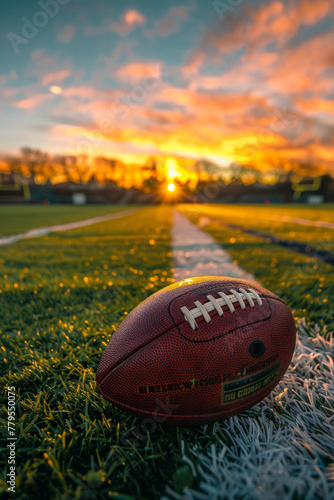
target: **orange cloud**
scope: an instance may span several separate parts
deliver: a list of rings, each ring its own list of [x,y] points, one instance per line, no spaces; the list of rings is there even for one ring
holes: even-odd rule
[[[133,9],[129,9],[131,10],[126,11],[124,15],[124,19],[125,23],[130,25],[139,24],[145,24],[146,22],[146,18],[139,12]]]
[[[196,50],[190,54],[187,64],[181,68],[182,74],[188,77],[197,74],[199,71],[206,58],[206,56],[204,52],[200,50]]]
[[[158,79],[162,78],[161,77],[161,65],[158,63],[146,63],[148,64],[140,63],[131,63],[133,64],[128,64],[120,67],[116,72],[116,76],[122,81],[137,81],[142,79],[146,77],[150,77]]]
[[[42,75],[41,80],[43,86],[47,86],[54,83],[59,83],[61,82],[69,76],[71,75],[71,71],[69,70],[61,70],[59,71],[53,72]]]
[[[334,4],[329,0],[319,0],[315,2],[311,0],[288,0],[288,2],[275,1],[266,1],[256,5],[249,4],[229,18],[229,23],[219,23],[215,28],[208,31],[203,38],[202,43],[203,47],[213,46],[221,52],[228,52],[245,46],[250,51],[258,48],[262,48],[272,42],[276,43],[279,47],[283,46],[296,35],[300,27],[304,25],[311,25],[318,22],[334,12]]]
[[[33,96],[30,97],[14,103],[14,106],[23,109],[34,109],[43,104],[50,99],[50,94],[41,94]]]
[[[116,23],[112,23],[112,30],[119,34],[119,35],[124,36],[134,29],[139,25],[142,25],[146,23],[146,17],[136,10],[132,9],[125,12],[120,22]]]
[[[95,116],[95,122],[87,123],[86,128],[76,126],[63,128],[64,133],[72,135],[71,141],[80,144],[91,140],[87,146],[91,154],[111,150],[119,155],[133,154],[160,154],[179,155],[187,157],[214,157],[224,163],[235,161],[246,164],[251,164],[262,170],[274,167],[281,168],[286,164],[316,160],[319,167],[334,169],[334,159],[332,141],[325,145],[319,136],[316,140],[311,120],[305,124],[293,121],[280,122],[276,112],[264,97],[219,94],[207,95],[200,92],[169,88],[161,90],[150,103],[133,107],[123,104],[121,114],[119,109],[111,109],[109,102],[101,100],[90,104],[90,110]],[[174,106],[181,103],[185,109],[154,109],[154,100],[160,103],[162,99]],[[86,108],[79,107],[81,112],[89,111],[88,104]]]
[[[160,19],[154,22],[151,29],[146,30],[146,34],[149,36],[160,36],[164,37],[174,32],[178,31],[183,21],[187,20],[190,12],[195,8],[192,4],[187,6],[175,7],[170,8],[168,12]]]
[[[222,69],[221,74],[211,76],[207,74],[204,75],[199,72],[199,67],[205,59],[201,60],[199,55],[195,57],[192,61],[182,68],[182,73],[189,82],[189,90],[195,90],[199,89],[206,90],[220,90],[225,89],[228,91],[237,91],[243,93],[255,87],[259,87],[259,74],[261,74],[261,84],[263,78],[266,74],[270,74],[271,69],[277,62],[279,58],[277,53],[271,52],[261,53],[257,53],[245,56],[239,64],[235,64],[230,68],[226,68]]]
[[[73,38],[75,34],[76,31],[75,27],[71,25],[66,25],[63,30],[58,33],[58,41],[65,43],[70,43]]]
[[[321,98],[317,98],[305,99],[299,98],[295,100],[295,105],[301,110],[307,113],[315,114],[319,112],[328,114],[333,115],[332,120],[334,117],[334,100],[329,100]]]
[[[304,92],[310,91],[317,94],[322,93],[332,92],[332,76],[323,74],[326,69],[331,69],[330,57],[332,56],[332,41],[333,37],[331,33],[327,33],[314,37],[295,47],[280,52],[277,65],[267,75],[266,84],[277,91],[287,94],[300,94]]]
[[[129,9],[123,13],[120,19],[116,22],[112,19],[106,19],[102,25],[98,26],[94,26],[87,23],[84,27],[84,34],[87,36],[99,36],[109,32],[113,31],[122,36],[126,35],[135,29],[137,26],[146,24],[147,20],[146,20],[145,16],[138,11],[134,9]]]
[[[321,138],[314,144],[315,134],[310,121],[304,122],[300,116],[292,117],[283,110],[273,108],[264,97],[245,95],[208,94],[182,89],[169,88],[161,90],[154,100],[182,106],[184,110],[173,109],[157,110],[151,107],[133,108],[124,122],[115,123],[111,132],[106,131],[106,137],[119,143],[127,142],[159,148],[160,152],[185,155],[204,156],[213,155],[217,158],[249,164],[250,163],[260,169],[276,166],[280,168],[283,164],[293,161],[306,162],[319,157],[320,165],[326,168],[334,168],[334,157],[330,158],[332,148],[321,143]]]
[[[81,98],[85,100],[89,99],[94,100],[99,96],[99,92],[91,86],[86,85],[80,85],[82,86],[78,86],[74,87],[74,86],[64,89],[63,94],[66,97],[77,97]]]

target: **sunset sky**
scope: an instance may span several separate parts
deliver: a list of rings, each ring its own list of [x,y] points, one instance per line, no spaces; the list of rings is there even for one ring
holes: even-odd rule
[[[38,148],[52,153],[102,155],[139,163],[151,155],[210,159],[221,166],[233,162],[252,163],[261,168],[301,162],[314,164],[334,173],[334,4],[333,0],[241,1],[215,1],[195,0],[186,2],[146,0],[123,1],[107,0],[14,0],[2,3],[1,26],[0,112],[1,120],[0,153],[17,153],[22,146]]]

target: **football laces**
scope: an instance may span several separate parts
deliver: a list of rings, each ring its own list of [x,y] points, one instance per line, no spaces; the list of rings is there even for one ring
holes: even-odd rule
[[[264,304],[259,294],[253,289],[244,290],[243,288],[239,288],[237,291],[233,289],[229,290],[230,296],[222,292],[218,292],[219,298],[214,298],[211,294],[207,295],[208,302],[203,304],[196,300],[194,302],[195,308],[189,309],[185,306],[181,307],[181,311],[184,315],[185,319],[193,330],[198,330],[196,319],[202,316],[207,323],[211,322],[210,312],[216,310],[220,317],[224,316],[223,306],[227,306],[231,313],[235,313],[234,303],[238,303],[243,311],[246,307],[245,300],[253,309],[255,306],[255,300],[260,307]]]

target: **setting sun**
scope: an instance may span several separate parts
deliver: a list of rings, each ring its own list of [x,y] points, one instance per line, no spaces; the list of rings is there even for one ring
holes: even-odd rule
[[[173,192],[175,189],[175,185],[172,183],[171,182],[168,186],[168,191]]]

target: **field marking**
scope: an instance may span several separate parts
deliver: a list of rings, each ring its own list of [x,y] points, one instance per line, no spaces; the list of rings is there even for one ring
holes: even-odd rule
[[[10,236],[6,237],[0,238],[0,246],[7,245],[11,244],[23,239],[38,237],[44,236],[54,232],[61,232],[79,228],[84,227],[98,223],[122,217],[131,214],[138,209],[132,209],[124,211],[97,217],[87,219],[80,221],[70,223],[54,225],[54,226],[38,228],[29,230],[25,232]]]
[[[270,219],[273,220],[285,222],[290,222],[297,223],[297,224],[310,226],[317,227],[323,227],[327,228],[334,229],[334,223],[332,223],[324,221],[316,221],[300,218],[285,216],[282,217],[278,216],[271,216]]]
[[[192,277],[201,276],[226,276],[249,280],[255,282],[254,276],[248,273],[235,264],[233,264],[233,260],[229,254],[209,235],[190,222],[188,218],[175,210],[173,213],[172,242],[174,277],[176,281]]]
[[[334,265],[334,255],[326,250],[316,248],[307,243],[300,242],[296,240],[286,239],[279,236],[256,229],[248,228],[244,226],[231,223],[212,216],[213,217],[204,215],[200,219],[199,225],[203,227],[211,221],[215,222],[230,229],[241,231],[252,236],[263,239],[268,243],[272,243],[283,247],[306,256],[315,258],[320,261],[333,265]]]

